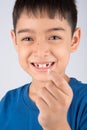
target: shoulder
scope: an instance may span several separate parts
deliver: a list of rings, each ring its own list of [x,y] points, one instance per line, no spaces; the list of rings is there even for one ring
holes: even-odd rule
[[[82,83],[82,82],[74,78],[72,78],[69,84],[71,87],[73,91],[73,99],[72,103],[75,107],[76,104],[76,106],[80,104],[80,107],[82,105],[83,107],[83,103],[85,106],[87,103],[87,84],[86,83]]]
[[[78,129],[81,128],[81,130],[83,130],[85,127],[87,130],[87,124],[86,126],[87,122],[87,84],[85,83],[81,83],[83,82],[76,80],[78,79],[72,78],[69,84],[71,87],[73,91],[73,99],[68,112],[68,118],[70,125],[71,123],[72,129],[72,130],[76,129],[77,126]],[[83,129],[82,128],[83,126]]]
[[[11,127],[12,127],[12,122],[14,125],[13,120],[17,119],[15,120],[19,122],[21,121],[16,120],[18,119],[16,118],[21,116],[20,111],[22,107],[23,112],[24,111],[22,103],[23,98],[22,98],[25,93],[26,95],[27,90],[28,92],[29,84],[25,84],[25,85],[19,87],[15,89],[8,91],[5,95],[0,102],[0,128],[4,129],[4,127],[8,129]]]
[[[25,92],[27,88],[28,90],[29,84],[25,84],[25,85],[19,87],[15,89],[8,91],[2,99],[1,98],[0,105],[0,112],[5,109],[9,109],[10,107],[10,110],[12,106],[13,107],[17,102],[21,96],[24,92],[24,90]]]
[[[29,85],[30,84],[25,84],[25,85],[18,87],[14,89],[8,91],[2,99],[1,102],[4,98],[8,98],[20,95],[20,93],[26,89]]]
[[[78,96],[83,96],[83,95],[87,96],[87,83],[84,83],[74,78],[71,78],[70,83],[69,81],[69,85],[70,85],[72,89],[74,94]]]

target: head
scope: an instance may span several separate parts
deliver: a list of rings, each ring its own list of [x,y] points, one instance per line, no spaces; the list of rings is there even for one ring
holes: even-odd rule
[[[77,19],[77,11],[76,7],[75,0],[16,0],[13,11],[13,22],[14,30],[11,31],[11,33],[15,47],[18,53],[19,59],[19,61],[24,70],[29,73],[32,77],[34,79],[37,77],[39,79],[45,75],[48,69],[55,71],[61,75],[65,76],[65,72],[69,59],[71,51],[72,52],[76,50],[78,46],[80,37],[80,29],[76,29]]]
[[[18,20],[20,17],[23,11],[25,10],[28,15],[32,13],[36,18],[38,15],[38,11],[42,17],[45,14],[43,13],[47,13],[47,16],[52,19],[56,17],[54,16],[60,16],[58,17],[66,19],[69,24],[70,24],[72,30],[72,34],[74,32],[76,27],[77,21],[77,9],[76,5],[75,0],[16,0],[13,12],[13,22],[14,30],[16,30],[16,27]]]

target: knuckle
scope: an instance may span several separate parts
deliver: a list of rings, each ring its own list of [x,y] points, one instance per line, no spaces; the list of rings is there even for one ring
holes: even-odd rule
[[[49,116],[44,114],[39,114],[38,119],[39,123],[44,126],[47,127],[49,119]]]
[[[62,87],[60,86],[64,87],[65,83],[65,81],[64,80],[60,80],[59,86]]]
[[[52,83],[51,82],[47,82],[46,87],[48,87],[52,86]]]
[[[40,93],[41,95],[45,93],[46,92],[46,88],[44,87],[40,89]]]

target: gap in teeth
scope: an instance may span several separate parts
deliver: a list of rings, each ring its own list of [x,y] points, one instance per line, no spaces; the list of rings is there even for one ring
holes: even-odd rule
[[[36,64],[35,62],[34,66],[40,68],[47,68],[51,66],[52,64],[53,63],[41,64]]]

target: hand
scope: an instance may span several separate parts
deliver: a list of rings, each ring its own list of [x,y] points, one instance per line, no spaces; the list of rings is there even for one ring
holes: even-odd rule
[[[67,121],[67,112],[72,100],[73,94],[71,89],[67,82],[61,77],[55,74],[57,73],[53,72],[50,72],[49,77],[48,75],[47,80],[44,85],[39,92],[39,96],[36,102],[36,104],[40,111],[39,117],[38,118],[39,122],[43,128],[45,130],[62,130],[62,126],[63,128],[63,130],[66,128],[64,127],[69,128]]]

